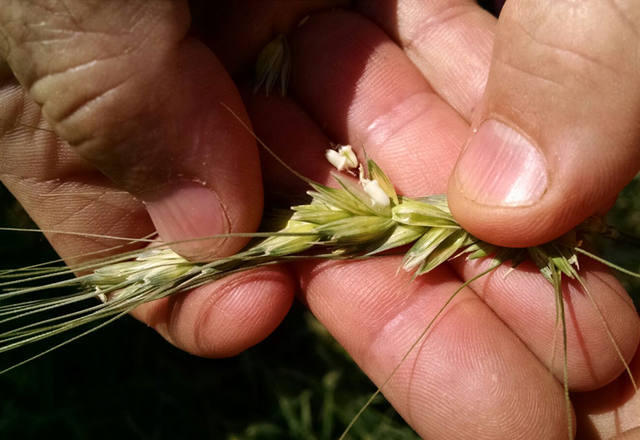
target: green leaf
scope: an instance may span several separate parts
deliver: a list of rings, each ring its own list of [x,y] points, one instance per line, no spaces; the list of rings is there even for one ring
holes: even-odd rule
[[[536,246],[527,248],[529,255],[534,263],[539,269],[542,274],[548,281],[552,282],[553,276],[555,269],[554,265],[549,254],[540,246]]]
[[[282,96],[285,97],[291,68],[291,57],[289,47],[286,38],[284,34],[279,34],[262,49],[256,61],[255,71],[256,71],[255,77],[254,94],[264,86],[266,96],[269,94],[279,79]]]
[[[437,208],[450,215],[451,213],[448,205],[447,198],[445,194],[434,194],[429,196],[413,199],[415,200],[429,204]]]
[[[315,230],[316,225],[309,223],[292,220],[288,223],[287,227],[280,231],[283,233],[300,234],[299,236],[293,235],[276,235],[269,237],[249,250],[257,255],[274,256],[280,256],[289,255],[302,252],[310,248],[316,243],[317,237],[312,234]]]

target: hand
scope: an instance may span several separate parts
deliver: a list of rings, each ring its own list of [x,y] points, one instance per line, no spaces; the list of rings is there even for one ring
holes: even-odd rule
[[[414,196],[444,192],[461,147],[472,134],[468,120],[477,126],[489,115],[498,117],[501,106],[487,107],[493,95],[482,96],[496,23],[491,17],[473,4],[440,9],[400,2],[397,9],[388,10],[385,2],[363,2],[360,11],[386,31],[387,36],[365,19],[350,14],[315,16],[293,36],[293,94],[297,102],[283,104],[279,112],[273,99],[249,106],[257,131],[282,153],[302,150],[308,162],[326,141],[318,129],[302,137],[315,119],[332,140],[366,146],[367,153],[380,164],[403,193]],[[508,275],[505,268],[473,285],[475,293],[464,292],[423,344],[416,349],[384,392],[404,417],[426,438],[478,438],[480,429],[486,438],[565,438],[566,418],[560,384],[546,381],[548,367],[561,379],[561,337],[554,337],[555,306],[550,286],[530,264]],[[455,262],[452,272],[445,269],[410,283],[408,274],[395,275],[400,260],[391,258],[363,262],[310,264],[299,268],[308,305],[378,385],[383,382],[433,315],[462,280],[477,274],[484,265]],[[577,391],[601,388],[622,370],[607,338],[597,312],[577,285],[567,288],[569,387]],[[589,395],[599,406],[588,408],[582,396],[578,410],[580,435],[614,435],[638,425],[632,409],[639,400],[629,400],[629,379],[621,376],[617,383]],[[617,283],[598,266],[582,260],[583,274],[617,341],[630,359],[638,343],[638,317]],[[638,167],[633,144],[625,143],[616,150],[624,164],[614,169],[597,169],[597,161],[571,162],[572,174],[549,177],[547,195],[562,190],[554,186],[579,178],[582,182],[576,201],[567,195],[567,205],[603,196],[608,204],[620,187],[617,174],[610,181],[604,175],[623,173],[631,160]],[[483,238],[495,242],[520,239],[529,244],[556,237],[567,230],[558,219],[564,208],[556,203],[545,208],[556,208],[555,223],[534,223],[541,212],[530,210],[518,215],[533,228],[485,228]],[[536,85],[513,79],[501,82],[493,66],[489,80],[497,92],[532,88],[526,95],[537,96]],[[467,203],[470,213],[463,219],[490,224],[493,214]],[[592,204],[573,214],[571,228],[601,208]],[[501,102],[507,112],[528,116],[529,102],[521,103],[522,109]],[[568,114],[538,121],[560,130],[559,122],[571,120]],[[532,117],[557,110],[558,102],[551,100]],[[518,210],[496,212],[507,220],[517,221]],[[461,199],[454,176],[449,195]],[[596,123],[594,130],[616,127]],[[585,135],[567,127],[580,141]],[[297,169],[307,162],[289,160]],[[623,414],[621,424],[615,425],[615,414]],[[600,174],[598,188],[589,180]],[[401,49],[387,35],[402,43]],[[551,364],[552,349],[557,355]],[[489,107],[493,113],[482,114]]]
[[[169,242],[222,233],[255,231],[262,213],[262,185],[258,152],[254,139],[220,103],[224,103],[247,121],[240,94],[222,62],[203,42],[189,35],[191,18],[188,3],[176,1],[133,1],[88,2],[78,0],[70,3],[3,1],[0,10],[0,57],[9,62],[3,68],[0,114],[3,130],[0,171],[3,183],[13,192],[42,229],[74,231],[124,237],[141,237],[158,230],[162,239]],[[136,316],[153,326],[175,345],[203,356],[233,355],[261,340],[279,324],[293,301],[294,281],[285,268],[272,268],[239,275],[181,297],[165,300],[136,310]],[[226,63],[241,71],[254,60],[258,51],[271,37],[276,17],[286,29],[304,15],[309,6],[299,2],[285,11],[277,11],[274,5],[242,7],[265,21],[261,28],[252,25],[232,47],[224,34],[245,18],[244,11],[222,6],[220,11],[196,11],[196,20],[206,15],[214,20],[194,27],[193,32],[206,32],[213,25],[213,39]],[[77,256],[113,246],[115,242],[48,233],[51,243],[67,261],[77,261]],[[234,253],[247,241],[230,239],[175,245],[176,250],[190,258],[205,259]],[[59,137],[47,131],[28,127],[53,128]]]
[[[205,182],[221,199],[225,210],[246,214],[234,190],[246,183],[248,200],[258,200],[251,179],[258,167],[254,147],[242,129],[216,104],[222,100],[240,113],[242,108],[233,85],[209,50],[192,39],[183,37],[187,22],[173,13],[156,15],[154,33],[141,26],[134,27],[155,42],[130,53],[138,55],[110,73],[134,73],[123,88],[113,87],[111,75],[86,74],[111,93],[86,89],[74,76],[87,70],[67,70],[59,76],[47,76],[47,69],[63,70],[122,48],[109,46],[102,35],[119,35],[118,30],[98,28],[101,33],[75,33],[77,48],[65,40],[66,56],[49,57],[41,50],[61,26],[52,23],[47,35],[40,33],[12,42],[4,52],[17,76],[44,107],[44,113],[54,126],[93,166],[73,156],[68,145],[45,133],[17,128],[3,137],[1,176],[41,226],[137,237],[153,230],[141,204],[116,188],[124,188],[148,202],[149,212],[164,239],[170,240],[225,231],[246,231],[258,221],[237,213],[218,229],[199,229],[211,212],[189,230],[182,229],[183,216],[171,222],[174,212],[202,206],[200,189],[171,188],[172,177]],[[317,14],[293,34],[293,100],[249,98],[249,111],[256,128],[295,167],[316,180],[327,179],[322,153],[330,139],[364,146],[406,195],[421,195],[445,191],[448,177],[469,131],[473,108],[478,106],[489,67],[495,20],[473,4],[440,11],[427,4],[413,9],[402,1],[391,11],[387,2],[365,3],[358,14],[343,12]],[[420,434],[429,437],[478,438],[479,428],[486,437],[555,438],[567,429],[560,383],[549,379],[548,366],[554,331],[554,300],[547,284],[532,267],[524,267],[505,278],[499,272],[463,292],[385,390],[385,394]],[[297,267],[308,305],[374,380],[381,383],[430,318],[463,279],[479,272],[479,264],[456,263],[410,283],[406,275],[394,276],[400,261],[391,257],[353,263],[307,264]],[[284,268],[242,274],[161,304],[149,305],[137,313],[177,345],[197,354],[219,356],[234,353],[264,337],[287,311],[294,285]],[[620,364],[589,301],[577,289],[567,291],[570,380],[573,389],[596,389],[619,374]],[[638,342],[638,317],[616,282],[596,265],[586,263],[584,275],[626,358],[630,358]],[[24,112],[13,112],[25,95],[11,79],[3,86],[4,121],[22,113],[21,123],[32,125],[38,109],[29,101]],[[83,21],[80,10],[74,11],[76,30],[109,23],[124,24],[122,17],[140,17],[121,5],[99,11],[111,20]],[[103,247],[104,243],[53,238],[63,256]],[[222,36],[210,42],[246,42],[249,32],[231,24]],[[14,19],[3,17],[0,29],[15,38]],[[242,243],[228,243],[218,249],[229,253]],[[198,159],[214,160],[217,167],[198,166]],[[275,185],[274,170],[266,169],[265,180]],[[109,175],[116,185],[101,177],[93,165]],[[72,118],[55,119],[78,106]],[[217,147],[209,145],[223,133],[226,137]],[[233,49],[223,65],[234,66]],[[550,367],[561,378],[561,362]],[[1,14],[22,9],[13,4]],[[388,36],[405,43],[401,50]],[[120,206],[122,211],[106,210],[104,206]],[[49,166],[51,156],[58,159],[55,167]],[[29,151],[29,161],[18,160]],[[42,22],[37,15],[28,22]],[[102,193],[98,199],[86,193]]]

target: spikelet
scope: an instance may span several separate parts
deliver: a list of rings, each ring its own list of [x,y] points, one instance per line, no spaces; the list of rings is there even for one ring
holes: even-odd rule
[[[310,203],[291,207],[287,224],[278,231],[258,234],[267,238],[251,244],[239,253],[204,264],[187,261],[164,245],[155,245],[131,255],[118,256],[100,263],[87,275],[32,287],[19,287],[24,280],[20,278],[0,283],[1,287],[10,289],[0,295],[0,326],[8,329],[0,328],[0,353],[84,326],[88,327],[127,313],[139,305],[199,286],[232,273],[296,257],[346,258],[373,255],[413,243],[404,258],[402,268],[418,276],[432,270],[449,259],[465,254],[470,258],[492,257],[522,260],[526,250],[505,252],[478,240],[462,229],[451,215],[444,196],[433,196],[415,199],[398,196],[389,179],[375,162],[369,159],[365,170],[361,166],[359,183],[338,174],[333,175],[339,188],[333,188],[313,182],[308,192]],[[560,241],[527,251],[550,282],[555,270],[573,278],[578,259],[572,249],[576,242],[566,238]],[[45,290],[70,286],[78,288],[78,293],[70,296],[40,295]],[[57,275],[69,275],[72,270],[88,270],[91,266],[62,269],[36,278],[46,281]],[[97,297],[101,301],[67,313],[67,306]],[[60,316],[37,320],[43,311],[61,310]],[[353,158],[343,146],[343,153],[353,167]],[[10,327],[17,322],[22,323],[17,327]],[[28,317],[32,322],[22,324]]]
[[[285,226],[281,230],[251,234],[256,239],[237,254],[205,263],[190,262],[175,253],[165,244],[155,244],[146,249],[75,267],[26,269],[22,272],[0,272],[1,288],[5,289],[0,295],[0,353],[16,349],[68,331],[75,331],[74,336],[0,372],[6,372],[101,327],[126,314],[142,304],[197,287],[233,273],[296,258],[341,258],[368,257],[403,246],[411,245],[402,262],[402,269],[419,276],[432,270],[448,260],[464,256],[468,259],[491,258],[495,261],[481,276],[509,260],[514,268],[528,257],[537,265],[541,273],[554,287],[558,322],[562,325],[564,341],[564,384],[567,415],[571,413],[566,358],[566,327],[561,289],[563,276],[578,280],[587,294],[591,298],[578,273],[578,253],[602,261],[581,247],[580,235],[602,231],[602,223],[591,219],[573,231],[550,243],[524,249],[506,249],[482,242],[464,230],[453,218],[443,195],[414,198],[399,196],[387,176],[373,160],[367,158],[366,167],[359,166],[359,182],[335,173],[336,189],[303,178],[310,186],[308,203],[291,207]],[[350,146],[341,146],[339,151],[327,151],[327,159],[340,170],[350,170],[358,166]],[[43,291],[76,286],[77,294],[39,296]],[[604,319],[603,325],[634,385],[633,377]],[[425,335],[437,317],[458,293],[459,288],[449,299],[412,347]],[[52,282],[48,281],[78,271],[89,272],[83,276]],[[608,263],[612,267],[635,276],[640,276]],[[571,417],[568,417],[568,433],[572,432]],[[58,316],[48,317],[51,312],[58,312]],[[30,285],[44,280],[44,285]],[[380,392],[393,373],[376,393]]]

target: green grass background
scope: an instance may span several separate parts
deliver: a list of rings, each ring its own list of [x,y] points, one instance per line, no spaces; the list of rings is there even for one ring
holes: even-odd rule
[[[314,318],[300,306],[295,306],[280,328],[263,343],[232,359],[209,360],[193,357],[172,347],[151,330],[131,318],[126,318],[94,334],[0,377],[0,439],[66,438],[75,439],[335,439],[375,389],[339,346]],[[413,439],[417,437],[381,397],[364,415],[352,432],[352,439]],[[0,232],[0,268],[13,267],[56,258],[46,241],[38,234]],[[640,237],[640,182],[636,179],[625,190],[609,215],[609,221],[626,231]],[[635,247],[600,239],[597,244],[604,256],[633,270],[640,270],[640,251]],[[8,192],[0,187],[0,225],[30,227],[31,222]],[[640,283],[624,278],[624,282],[637,299]],[[2,354],[2,366],[11,361],[11,355]]]

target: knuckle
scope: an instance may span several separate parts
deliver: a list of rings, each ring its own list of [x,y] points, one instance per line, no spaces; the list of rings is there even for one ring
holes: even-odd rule
[[[433,36],[444,31],[455,21],[461,22],[464,17],[478,12],[477,6],[465,1],[452,1],[444,2],[443,6],[438,7],[434,5],[435,10],[429,15],[424,17],[419,24],[405,35],[403,35],[400,44],[406,49],[416,48],[417,50],[425,44],[429,44]]]
[[[497,53],[504,52],[509,54],[501,61],[519,70],[561,84],[566,87],[592,85],[606,79],[618,79],[636,75],[635,67],[638,56],[637,20],[631,19],[628,13],[615,6],[625,2],[610,0],[591,0],[578,2],[562,0],[551,2],[523,2],[521,7],[508,8],[502,19],[497,46]]]
[[[162,59],[184,35],[188,27],[188,11],[183,3],[166,0],[153,2],[122,0],[107,2],[97,0],[60,2],[47,0],[37,0],[26,5],[20,2],[8,0],[7,7],[0,8],[0,54],[7,52],[7,61],[22,84],[42,107],[45,117],[62,137],[76,144],[87,138],[92,130],[102,127],[113,106],[120,104],[117,111],[134,112],[138,109],[134,104],[139,98],[127,96],[136,84],[148,90],[151,86],[137,79],[161,68]]]

